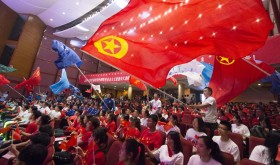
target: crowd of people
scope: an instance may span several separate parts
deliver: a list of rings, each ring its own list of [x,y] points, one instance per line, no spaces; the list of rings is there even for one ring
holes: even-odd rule
[[[26,98],[9,98],[6,92],[1,95],[0,103],[1,115],[1,135],[2,139],[0,149],[1,159],[12,159],[14,164],[39,165],[51,162],[56,164],[99,165],[104,165],[111,161],[107,153],[110,149],[109,138],[122,142],[122,146],[113,156],[118,158],[118,165],[148,164],[183,165],[218,165],[227,163],[222,154],[227,153],[233,156],[234,162],[238,164],[244,157],[259,163],[277,165],[277,153],[280,142],[280,134],[278,130],[278,119],[280,107],[277,103],[264,104],[260,103],[229,103],[224,106],[217,108],[215,98],[211,97],[213,90],[207,86],[203,91],[206,99],[201,103],[195,103],[188,99],[189,103],[185,104],[173,98],[162,100],[159,94],[155,93],[152,99],[148,100],[144,97],[137,96],[130,100],[123,98],[113,98],[111,94],[107,94],[102,98],[88,98],[81,95],[68,95],[64,93],[53,96],[44,93],[34,97],[32,91]],[[262,144],[256,146],[250,154],[249,149],[249,140],[252,136],[264,139]],[[187,158],[184,153],[183,140],[188,141],[192,146],[192,155]],[[234,133],[242,136],[242,147],[231,138]],[[71,137],[76,137],[75,145],[70,145]],[[15,136],[15,132],[19,133],[19,137]],[[62,144],[70,144],[63,148]],[[186,116],[191,116],[186,122]]]

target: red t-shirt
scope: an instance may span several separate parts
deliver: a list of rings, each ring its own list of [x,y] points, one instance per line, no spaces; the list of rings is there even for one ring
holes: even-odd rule
[[[138,140],[139,139],[141,134],[139,130],[137,128],[129,127],[125,129],[124,130],[124,136],[126,139],[131,138],[133,138]]]
[[[25,131],[27,133],[33,134],[33,133],[37,131],[38,127],[36,123],[37,122],[31,122],[33,123],[29,123],[26,128]]]
[[[113,135],[116,129],[116,123],[113,121],[109,122],[111,123],[107,123],[106,127],[109,134]]]
[[[162,144],[162,138],[160,132],[156,131],[151,133],[149,128],[145,130],[144,130],[141,135],[140,140],[144,145],[147,145],[150,150],[152,150],[160,148]]]
[[[104,152],[99,150],[99,147],[96,145],[95,144],[93,140],[91,140],[89,144],[89,146],[84,159],[84,164],[87,165],[92,165],[94,163],[97,165],[105,165],[105,156]]]
[[[83,145],[79,146],[84,150],[82,151],[86,151],[87,150],[89,146],[88,147],[89,142],[88,144],[90,138],[92,134],[92,131],[87,131],[86,133],[82,134],[81,141],[84,142]]]

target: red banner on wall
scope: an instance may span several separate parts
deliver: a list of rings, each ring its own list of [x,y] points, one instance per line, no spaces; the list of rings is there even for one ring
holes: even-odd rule
[[[119,72],[98,73],[100,74],[89,74],[85,75],[89,80],[91,83],[95,84],[110,83],[127,82],[129,83],[129,77],[131,76],[125,73],[121,72],[117,71]],[[87,80],[82,76],[80,74],[79,80],[79,84],[88,84]]]

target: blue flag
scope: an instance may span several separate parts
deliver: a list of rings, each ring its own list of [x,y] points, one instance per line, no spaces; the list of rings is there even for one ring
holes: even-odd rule
[[[80,90],[76,87],[74,85],[70,84],[69,89],[74,93],[80,93]]]
[[[56,40],[53,40],[52,43],[52,49],[58,53],[58,58],[55,62],[55,66],[56,65],[58,69],[62,69],[75,64],[79,67],[82,65],[82,62],[78,55],[71,49],[61,42]]]
[[[55,94],[58,94],[64,90],[68,88],[69,88],[70,84],[68,80],[67,75],[65,69],[62,69],[62,74],[60,80],[56,83],[50,86],[51,91]]]
[[[269,76],[261,80],[261,82],[271,82],[272,86],[271,91],[273,94],[280,94],[280,73],[276,71],[272,74],[270,75],[272,76]]]

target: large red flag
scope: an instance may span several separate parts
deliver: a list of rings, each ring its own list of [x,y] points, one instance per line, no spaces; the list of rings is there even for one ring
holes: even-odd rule
[[[254,82],[267,76],[267,75],[255,67],[247,63],[245,60],[247,60],[269,74],[271,74],[274,72],[274,68],[270,66],[263,62],[257,62],[253,60],[249,59],[241,59],[231,60],[225,57],[217,56],[214,65],[214,69],[212,77],[209,85],[213,91],[213,97],[216,98],[217,105],[221,106],[223,105],[232,99],[237,96],[246,89]]]
[[[160,87],[165,85],[167,74],[173,66],[187,62],[201,55],[210,54],[224,56],[234,59],[246,56],[256,49],[262,46],[273,26],[269,17],[260,0],[188,0],[168,0],[164,1],[160,0],[130,0],[129,4],[121,11],[105,21],[82,49],[96,58],[123,71],[124,71],[155,87]]]
[[[8,79],[6,79],[4,75],[0,74],[0,86],[3,85],[11,83],[10,82]]]
[[[130,84],[135,86],[142,90],[147,90],[147,88],[145,84],[139,80],[131,76],[130,76],[129,80]]]
[[[76,146],[77,144],[77,134],[72,134],[70,138],[67,143],[67,146]]]

